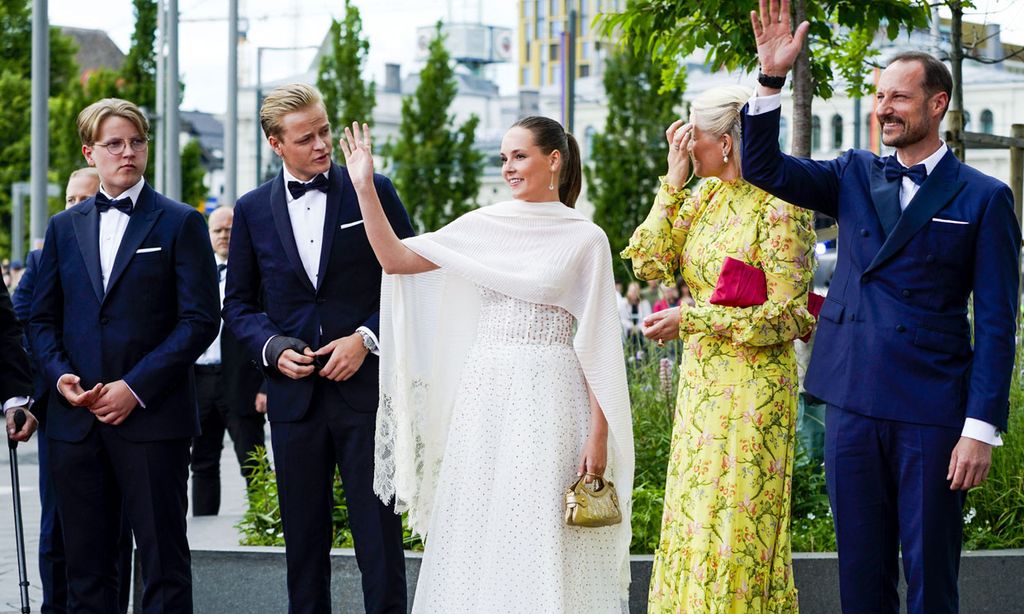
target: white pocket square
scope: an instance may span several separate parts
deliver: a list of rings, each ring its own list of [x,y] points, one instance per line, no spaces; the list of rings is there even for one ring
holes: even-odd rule
[[[340,225],[339,229],[342,229],[341,230],[356,226],[360,224],[364,224],[362,219],[359,220],[343,224]]]
[[[137,250],[135,254],[140,254],[156,252],[161,251],[163,247],[152,247],[148,248],[142,248]]]
[[[941,223],[960,225],[969,225],[969,222],[965,221],[948,219],[940,218],[932,218],[931,221]]]

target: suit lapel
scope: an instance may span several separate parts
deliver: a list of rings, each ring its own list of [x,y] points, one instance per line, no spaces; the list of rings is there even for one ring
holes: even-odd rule
[[[72,218],[72,222],[77,241],[80,249],[91,284],[98,301],[102,301],[104,293],[102,283],[102,276],[98,242],[99,228],[99,214],[95,207],[95,200],[93,197],[79,209],[75,210]]]
[[[288,210],[284,184],[283,173],[279,173],[271,184],[270,205],[276,229],[287,258],[299,278],[301,283],[311,291],[316,291],[309,279],[298,252]]]
[[[871,272],[899,251],[935,214],[949,203],[963,188],[964,182],[957,180],[960,163],[950,150],[945,155],[923,183],[901,216],[885,242],[869,266],[865,269],[865,273]]]
[[[884,172],[884,158],[878,158],[872,168],[871,179],[871,194],[873,203],[880,222],[887,236],[891,234],[901,214],[900,210],[899,193],[901,181],[890,182],[885,179]]]
[[[326,205],[324,226],[317,280],[317,291],[321,285],[326,274],[330,258],[333,242],[335,236],[342,203],[342,193],[344,185],[344,181],[340,167],[332,162],[329,174],[330,187],[326,195]]]
[[[123,237],[118,248],[108,282],[105,295],[109,295],[120,277],[161,214],[161,210],[155,206],[156,194],[147,182],[143,188],[135,204]]]

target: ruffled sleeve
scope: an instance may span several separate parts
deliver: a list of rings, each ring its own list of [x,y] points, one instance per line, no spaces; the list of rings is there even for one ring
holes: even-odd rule
[[[634,232],[627,247],[620,253],[621,257],[631,259],[635,275],[642,280],[659,279],[673,285],[680,256],[690,227],[701,203],[708,197],[711,186],[717,184],[715,180],[704,181],[693,195],[689,189],[678,189],[666,183],[661,176],[661,185],[652,208],[646,219]]]

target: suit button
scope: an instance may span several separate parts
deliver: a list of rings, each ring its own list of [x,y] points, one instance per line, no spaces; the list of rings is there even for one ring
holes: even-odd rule
[[[904,288],[901,292],[901,295],[906,298],[908,298],[911,296],[911,292],[909,290],[905,289]]]
[[[102,317],[100,320],[100,324],[103,325],[107,325],[109,322],[109,318],[105,317]]]
[[[317,297],[316,302],[318,304],[322,304],[326,303],[326,298],[322,297]]]
[[[870,236],[870,232],[866,229],[861,229],[860,233],[863,237],[867,237]]]
[[[902,333],[906,331],[906,327],[903,324],[899,324],[895,327],[897,332]]]
[[[935,259],[934,255],[929,254],[928,256],[927,254],[926,261],[928,263],[934,263]]]

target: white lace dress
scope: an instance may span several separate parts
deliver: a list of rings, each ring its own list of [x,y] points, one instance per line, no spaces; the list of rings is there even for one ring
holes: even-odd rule
[[[620,558],[617,554],[614,527],[580,529],[563,524],[563,492],[575,478],[577,463],[589,429],[589,406],[583,373],[572,346],[573,317],[561,308],[525,302],[479,287],[482,300],[477,340],[468,354],[452,416],[431,523],[413,605],[414,613],[458,614],[463,613],[620,613]]]

